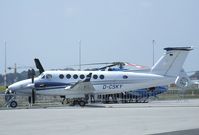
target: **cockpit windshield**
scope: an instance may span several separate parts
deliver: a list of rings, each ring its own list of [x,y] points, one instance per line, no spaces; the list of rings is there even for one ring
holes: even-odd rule
[[[39,78],[44,79],[45,79],[45,74],[43,73],[41,74],[40,74]]]
[[[51,79],[52,78],[52,74],[46,74],[46,76],[43,72],[40,76],[41,79]]]

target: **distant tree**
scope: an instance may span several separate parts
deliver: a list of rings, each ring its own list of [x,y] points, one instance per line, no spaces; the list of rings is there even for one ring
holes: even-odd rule
[[[8,73],[7,76],[7,85],[9,85],[15,82],[16,81],[20,81],[26,79],[28,79],[28,72],[26,71],[22,71],[24,72],[13,74],[15,73]],[[2,74],[0,74],[0,85],[3,85],[4,83],[4,79]],[[40,75],[39,74],[38,70],[36,73],[36,76]]]
[[[0,85],[3,85],[3,75],[0,74]]]

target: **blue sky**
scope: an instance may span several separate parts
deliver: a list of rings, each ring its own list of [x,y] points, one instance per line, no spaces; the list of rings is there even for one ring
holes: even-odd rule
[[[198,60],[199,56],[199,0],[0,0],[0,73],[4,73],[4,41],[7,40],[7,65],[12,66],[15,62],[19,66],[29,66],[34,65],[32,60],[36,57],[40,58],[45,68],[49,69],[66,67],[69,65],[78,64],[78,43],[80,39],[82,43],[82,63],[121,61],[126,61],[143,65],[152,66],[152,40],[156,40],[155,55],[156,60],[164,53],[163,48],[170,46],[194,46],[195,50],[190,53],[184,67],[188,71],[195,70],[199,70]]]

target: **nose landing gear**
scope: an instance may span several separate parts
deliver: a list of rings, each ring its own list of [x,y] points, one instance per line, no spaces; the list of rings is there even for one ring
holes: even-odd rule
[[[13,101],[10,102],[10,107],[12,108],[16,108],[18,104],[17,103],[17,102],[13,100]]]
[[[17,105],[17,101],[15,101],[16,97],[13,93],[7,92],[6,91],[5,98],[5,102],[6,102],[5,106],[13,108],[16,108],[18,104]]]

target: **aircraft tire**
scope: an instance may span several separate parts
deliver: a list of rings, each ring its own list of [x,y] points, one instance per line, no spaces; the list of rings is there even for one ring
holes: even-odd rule
[[[84,107],[86,103],[84,102],[86,101],[79,101],[78,104],[82,107]]]
[[[18,104],[17,103],[16,101],[11,101],[10,106],[12,108],[16,108]]]

